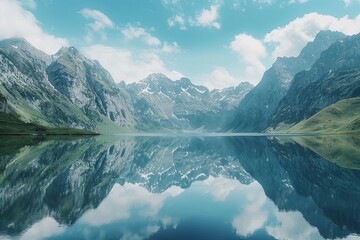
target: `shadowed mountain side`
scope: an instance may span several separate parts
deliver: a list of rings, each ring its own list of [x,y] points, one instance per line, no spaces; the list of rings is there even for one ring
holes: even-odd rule
[[[300,72],[296,74],[286,95],[280,102],[275,112],[269,129],[285,129],[292,126],[297,123],[310,117],[316,113],[340,100],[345,99],[359,97],[360,93],[360,34],[347,37],[332,44],[327,50],[323,51],[320,57],[309,70]]]
[[[287,93],[292,83],[294,75],[303,70],[309,69],[320,56],[322,51],[326,50],[330,45],[342,38],[346,36],[341,33],[328,31],[320,31],[312,42],[310,42],[305,46],[297,57],[282,57],[277,59],[271,67],[264,74],[259,84],[252,89],[244,98],[236,109],[236,119],[226,125],[224,130],[230,130],[236,132],[260,132],[266,129],[269,125],[273,115],[276,111],[278,104]]]

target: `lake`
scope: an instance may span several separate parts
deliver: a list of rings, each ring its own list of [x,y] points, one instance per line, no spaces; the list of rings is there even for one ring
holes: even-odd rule
[[[62,138],[43,139],[34,137],[6,137],[0,139],[0,239],[236,239],[360,239],[360,141],[358,136],[213,136],[184,134],[180,136],[175,135],[147,136],[102,136],[82,139]]]

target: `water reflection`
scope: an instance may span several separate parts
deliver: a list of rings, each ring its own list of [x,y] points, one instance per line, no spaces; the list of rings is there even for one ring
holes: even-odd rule
[[[356,169],[360,170],[360,137],[355,135],[346,135],[330,136],[325,136],[301,137],[297,137],[291,138],[296,142],[303,146],[308,148],[315,152],[324,158],[342,167],[347,168]]]
[[[350,146],[342,139],[332,140],[331,154],[325,154],[330,140],[320,140],[316,138],[272,139],[261,137],[110,137],[99,137],[79,140],[58,139],[48,140],[30,138],[15,139],[11,138],[0,139],[0,238],[41,239],[270,239],[294,239],[357,238],[360,231],[360,180],[359,161],[356,154],[346,153]],[[356,137],[351,137],[351,148],[357,149],[359,142]],[[342,156],[335,161],[331,156]]]

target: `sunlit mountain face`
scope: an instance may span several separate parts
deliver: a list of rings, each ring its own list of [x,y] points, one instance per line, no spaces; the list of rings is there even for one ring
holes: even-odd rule
[[[5,238],[42,239],[96,238],[145,239],[191,238],[210,239],[228,238],[233,239],[316,239],[355,238],[360,233],[358,213],[359,187],[360,176],[358,159],[353,159],[353,164],[342,166],[297,143],[313,137],[292,138],[240,137],[116,137],[112,139],[102,137],[76,140],[51,140],[47,141],[25,137],[22,142],[13,142],[11,138],[1,140],[1,172],[1,236]],[[317,145],[326,147],[326,143],[318,139]],[[354,139],[344,139],[349,144],[354,144]]]

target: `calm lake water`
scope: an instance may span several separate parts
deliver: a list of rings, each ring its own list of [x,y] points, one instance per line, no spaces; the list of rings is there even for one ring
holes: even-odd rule
[[[360,140],[357,136],[317,137],[236,137],[174,136],[130,137],[102,136],[88,139],[45,139],[9,137],[0,139],[0,239],[235,239],[360,239]]]

